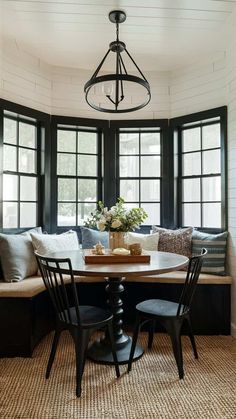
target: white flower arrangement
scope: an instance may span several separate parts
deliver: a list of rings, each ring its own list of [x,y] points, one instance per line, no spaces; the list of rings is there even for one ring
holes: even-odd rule
[[[98,209],[92,213],[91,212],[91,217],[86,220],[85,225],[86,227],[99,229],[97,230],[101,231],[109,231],[124,232],[133,231],[136,229],[140,228],[140,226],[147,217],[147,213],[145,212],[143,208],[136,208],[128,209],[124,207],[125,202],[123,198],[118,198],[118,201],[115,206],[112,206],[109,210],[100,200],[98,203]]]

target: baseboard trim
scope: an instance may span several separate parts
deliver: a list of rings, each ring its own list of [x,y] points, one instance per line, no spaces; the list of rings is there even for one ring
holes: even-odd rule
[[[231,332],[232,336],[236,338],[236,324],[232,323],[231,324]]]

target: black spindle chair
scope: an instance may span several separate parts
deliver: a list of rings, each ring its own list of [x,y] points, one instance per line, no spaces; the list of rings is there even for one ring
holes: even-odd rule
[[[171,339],[174,354],[178,369],[179,377],[181,380],[184,376],[181,337],[181,331],[183,323],[187,321],[188,333],[192,346],[195,358],[198,358],[197,350],[196,346],[190,318],[190,311],[191,305],[196,288],[203,261],[203,257],[207,254],[207,249],[202,249],[201,255],[190,258],[185,281],[179,302],[175,302],[158,299],[154,299],[143,301],[136,306],[136,320],[133,339],[128,366],[128,373],[131,369],[131,368],[139,331],[142,325],[150,321],[150,326],[148,338],[148,348],[152,347],[153,338],[156,320],[165,328]]]
[[[70,258],[58,259],[45,257],[35,253],[40,271],[45,285],[50,295],[56,316],[55,332],[46,372],[46,378],[49,378],[50,373],[55,356],[61,332],[68,329],[72,337],[75,345],[76,359],[76,394],[79,398],[81,394],[81,383],[89,340],[93,332],[101,329],[107,327],[112,349],[116,373],[117,378],[120,376],[119,367],[117,359],[113,334],[113,315],[109,312],[100,308],[92,306],[87,306],[79,305],[77,290],[72,269]]]

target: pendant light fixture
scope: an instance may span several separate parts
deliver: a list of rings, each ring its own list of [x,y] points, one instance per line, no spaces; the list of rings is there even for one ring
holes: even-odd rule
[[[87,82],[84,87],[85,97],[88,104],[97,111],[113,113],[120,113],[136,111],[146,106],[149,102],[151,97],[150,86],[144,75],[126,48],[125,43],[119,40],[119,24],[126,20],[126,15],[124,11],[118,10],[114,10],[109,13],[109,20],[116,25],[116,40],[110,43],[109,48],[107,52],[92,76]],[[108,60],[108,57],[111,52],[114,53],[114,72],[107,74],[107,72],[103,69]],[[131,67],[135,75],[129,72]]]

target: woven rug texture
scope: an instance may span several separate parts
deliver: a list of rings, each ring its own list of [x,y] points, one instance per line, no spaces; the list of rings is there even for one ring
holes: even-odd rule
[[[187,337],[183,337],[183,348],[185,376],[184,380],[179,380],[176,366],[171,348],[169,337],[163,334],[156,334],[152,350],[146,350],[142,358],[134,363],[131,373],[127,374],[125,365],[121,366],[121,377],[116,380],[114,367],[86,362],[82,386],[82,396],[78,399],[75,395],[75,356],[73,342],[68,333],[63,332],[49,380],[45,380],[45,372],[51,345],[53,334],[48,335],[38,346],[35,350],[32,358],[5,358],[0,360],[0,419],[101,419],[105,418],[136,419],[158,418],[236,419],[236,340],[229,336],[197,336],[196,341],[199,354],[199,360],[195,360]],[[147,348],[147,335],[141,332],[139,343]]]

